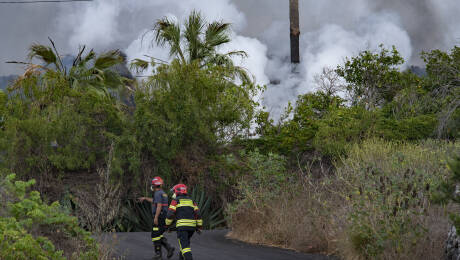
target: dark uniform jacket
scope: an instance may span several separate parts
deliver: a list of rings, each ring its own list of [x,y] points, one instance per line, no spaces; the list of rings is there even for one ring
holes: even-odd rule
[[[158,191],[154,191],[153,198],[152,212],[153,216],[155,216],[158,203],[159,204],[161,204],[162,208],[161,213],[165,215],[165,217],[167,212],[168,206],[168,197],[166,193],[162,190],[156,190]]]
[[[176,197],[171,203],[169,207],[166,222],[167,226],[171,225],[174,219],[176,219],[176,228],[179,230],[194,230],[197,228],[201,228],[203,224],[200,214],[198,206],[196,204],[190,197],[181,195]]]

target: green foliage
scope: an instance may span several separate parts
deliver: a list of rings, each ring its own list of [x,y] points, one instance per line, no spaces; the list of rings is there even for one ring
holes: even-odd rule
[[[323,154],[337,158],[346,154],[352,144],[360,141],[368,136],[368,133],[373,126],[375,113],[370,112],[359,106],[349,108],[345,107],[332,110],[324,117],[324,119],[318,122],[318,131],[317,131],[313,141],[315,148]]]
[[[391,51],[387,50],[381,44],[379,53],[374,53],[368,50],[361,52],[358,56],[346,60],[344,65],[337,68],[337,73],[346,80],[348,84],[346,88],[351,98],[352,104],[362,104],[371,110],[386,102],[391,101],[395,95],[401,88],[401,74],[398,70],[397,66],[403,64],[404,60],[394,46]]]
[[[203,220],[203,229],[213,229],[222,225],[225,224],[225,218],[223,218],[223,208],[212,208],[213,200],[211,196],[207,195],[204,189],[196,187],[194,187],[190,195],[193,200],[197,205],[200,211],[201,216]]]
[[[342,107],[343,100],[336,96],[329,96],[321,92],[316,92],[298,96],[295,107],[288,106],[283,116],[278,125],[274,125],[267,112],[259,112],[256,121],[258,127],[255,132],[261,136],[258,141],[261,145],[261,149],[265,151],[271,151],[287,155],[291,155],[297,152],[301,152],[313,149],[312,140],[318,132],[319,124],[330,111]]]
[[[29,55],[30,59],[37,58],[43,62],[45,66],[28,63],[28,67],[25,73],[9,90],[9,95],[2,118],[3,129],[0,133],[0,149],[5,152],[3,166],[13,170],[21,176],[34,176],[53,173],[60,171],[73,171],[92,168],[98,163],[103,162],[107,153],[107,149],[116,137],[122,134],[125,126],[125,117],[122,106],[116,98],[110,94],[108,89],[117,89],[124,86],[124,79],[112,70],[113,66],[124,61],[119,51],[111,51],[97,55],[92,50],[85,55],[83,47],[79,52],[73,63],[72,67],[68,70],[63,66],[52,41],[52,48],[40,45],[32,45]]]
[[[390,118],[386,118],[381,116],[378,121],[376,127],[376,135],[383,137],[389,140],[407,140],[411,141],[422,140],[432,136],[435,130],[438,121],[436,115],[431,115],[428,114],[397,120]]]
[[[426,80],[425,88],[429,91],[433,103],[438,109],[439,121],[437,129],[437,137],[458,137],[460,133],[460,63],[460,47],[456,46],[449,53],[438,50],[434,50],[428,53],[423,53],[422,57],[426,63],[428,76]]]
[[[233,215],[248,209],[252,210],[253,208],[258,209],[271,204],[273,199],[278,196],[287,182],[286,162],[286,158],[277,154],[269,153],[265,155],[256,150],[248,153],[244,152],[241,155],[244,165],[243,169],[246,174],[240,178],[236,187],[237,193],[237,200],[230,204],[227,210],[227,214],[231,217]]]
[[[456,204],[460,203],[460,199],[458,195],[459,191],[460,175],[460,155],[457,150],[454,154],[453,159],[449,162],[449,166],[450,174],[446,180],[439,186],[438,190],[435,191],[433,195],[433,201],[442,204],[446,204],[451,202]],[[451,213],[450,217],[457,231],[457,234],[460,234],[460,216],[456,213]]]
[[[171,65],[166,65],[158,67],[157,73],[150,78],[146,85],[144,90],[137,92],[136,99],[137,109],[135,113],[135,121],[136,133],[142,146],[142,150],[153,156],[160,166],[168,166],[171,160],[181,151],[185,150],[189,147],[201,147],[212,151],[218,143],[226,142],[246,134],[252,120],[255,103],[252,99],[257,89],[252,85],[237,85],[228,79],[228,73],[219,67],[201,68],[196,63],[183,65],[174,60]],[[167,172],[160,173],[167,176]]]
[[[231,51],[227,53],[219,53],[217,48],[231,41],[230,34],[230,24],[217,21],[209,23],[205,21],[200,12],[192,11],[187,20],[185,20],[183,26],[165,17],[161,19],[157,20],[153,29],[155,36],[155,43],[160,46],[165,46],[169,47],[169,55],[177,60],[176,61],[183,65],[197,63],[201,68],[217,66],[226,70],[230,77],[241,80],[245,84],[250,84],[252,80],[248,73],[244,68],[234,65],[232,58],[236,56],[243,58],[248,56],[244,51]],[[139,71],[147,69],[147,62],[137,58],[131,65]]]
[[[147,202],[148,201],[140,202],[130,200],[126,200],[121,207],[121,211],[120,215],[117,219],[115,224],[117,231],[122,232],[147,232],[151,231],[153,222],[152,207],[151,203]]]
[[[57,201],[49,205],[42,201],[38,192],[34,191],[28,191],[29,187],[33,185],[36,181],[32,180],[27,182],[19,181],[15,181],[15,174],[10,174],[0,184],[0,191],[2,202],[5,207],[0,212],[0,238],[0,259],[65,259],[64,255],[74,258],[83,259],[92,259],[97,258],[98,252],[98,247],[95,241],[91,238],[89,233],[81,229],[76,218],[65,214]]]
[[[100,96],[91,92],[77,92],[69,91],[68,95],[62,96],[60,102],[55,102],[44,107],[35,107],[33,101],[16,96],[11,98],[8,102],[8,112],[5,116],[4,129],[0,134],[0,145],[5,152],[7,168],[14,169],[21,175],[31,171],[41,174],[51,173],[56,170],[77,170],[90,168],[106,156],[106,149],[110,144],[114,136],[121,135],[123,128],[123,113],[115,106],[113,101]]]
[[[452,150],[458,149],[458,144],[451,144],[435,142],[427,142],[417,145],[386,142],[375,140],[371,140],[358,145],[354,145],[350,152],[348,157],[337,170],[337,177],[335,186],[340,187],[337,191],[347,202],[351,208],[347,217],[349,221],[348,232],[351,244],[356,251],[365,258],[378,258],[387,250],[394,250],[398,253],[408,252],[426,232],[425,222],[417,221],[427,214],[430,207],[430,193],[448,174],[445,159]]]

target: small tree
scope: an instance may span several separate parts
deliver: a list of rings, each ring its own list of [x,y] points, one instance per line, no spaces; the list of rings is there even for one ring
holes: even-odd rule
[[[348,82],[346,88],[353,104],[362,104],[369,110],[373,110],[385,103],[392,100],[394,96],[401,88],[401,81],[400,83],[401,74],[396,66],[403,64],[404,60],[394,46],[391,51],[385,49],[381,44],[379,53],[374,53],[368,50],[361,52],[358,56],[346,60],[344,65],[337,67],[336,72]]]
[[[324,67],[321,73],[315,75],[314,77],[314,81],[318,89],[328,96],[332,97],[333,96],[334,96],[344,89],[344,87],[340,77],[334,69],[329,67]]]

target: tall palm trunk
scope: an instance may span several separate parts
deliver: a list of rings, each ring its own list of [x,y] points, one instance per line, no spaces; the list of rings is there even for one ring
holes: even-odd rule
[[[297,0],[291,0],[289,1],[290,7],[289,11],[290,15],[290,36],[291,58],[291,63],[300,63],[299,44],[300,29],[299,26],[299,1]]]

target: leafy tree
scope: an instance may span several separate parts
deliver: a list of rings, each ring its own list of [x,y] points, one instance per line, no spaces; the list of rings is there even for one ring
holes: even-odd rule
[[[135,113],[136,134],[144,151],[155,159],[161,165],[168,168],[179,153],[186,152],[186,156],[204,156],[215,149],[217,145],[227,143],[235,138],[247,136],[252,119],[255,105],[253,97],[258,89],[253,85],[239,85],[227,79],[228,72],[220,67],[202,68],[196,63],[182,65],[177,59],[170,64],[158,67],[157,73],[150,77],[144,88],[137,93],[136,98],[137,109]],[[188,149],[192,149],[194,154],[187,154]]]
[[[337,67],[336,72],[348,82],[346,89],[354,105],[359,104],[365,105],[367,109],[372,110],[392,100],[395,95],[401,88],[401,75],[397,67],[405,62],[395,47],[390,51],[381,46],[380,52],[376,53],[367,50],[362,52],[356,57],[346,60],[344,65]]]
[[[193,11],[182,26],[166,18],[158,20],[153,30],[155,34],[155,43],[169,48],[172,59],[170,63],[156,63],[154,58],[149,62],[137,59],[132,63],[133,67],[142,70],[152,67],[154,72],[140,85],[136,94],[135,130],[142,158],[151,158],[155,169],[167,177],[172,171],[181,172],[174,178],[187,178],[183,174],[198,174],[195,169],[183,169],[189,166],[184,161],[207,158],[213,154],[220,145],[227,144],[236,138],[247,137],[256,104],[253,99],[259,90],[243,68],[234,65],[231,58],[236,55],[247,56],[242,50],[221,54],[217,49],[224,44],[230,42],[230,25],[222,22],[206,22],[198,12]]]
[[[343,101],[340,97],[324,93],[325,92],[319,91],[318,92],[299,95],[294,107],[288,106],[281,120],[275,125],[267,112],[263,112],[259,113],[256,121],[258,125],[255,132],[260,135],[258,142],[263,151],[267,151],[280,153],[284,155],[289,155],[313,149],[312,141],[318,130],[318,125],[330,111],[342,107]]]
[[[26,63],[27,67],[25,73],[10,87],[3,114],[3,128],[0,132],[0,149],[5,152],[1,155],[5,158],[0,162],[3,166],[13,170],[22,177],[33,176],[39,181],[39,189],[45,176],[51,176],[59,171],[90,169],[100,163],[104,163],[104,159],[107,155],[107,149],[116,137],[122,133],[125,120],[125,116],[122,105],[110,91],[124,87],[124,79],[111,69],[122,61],[120,54],[115,50],[97,56],[92,50],[85,56],[83,47],[69,69],[64,65],[51,40],[52,46],[32,45],[30,49],[29,58],[41,60],[41,64]]]
[[[428,74],[427,80],[425,87],[430,93],[433,103],[439,110],[439,122],[437,132],[437,137],[458,137],[460,134],[460,64],[460,47],[456,46],[448,53],[438,50],[423,53],[422,57],[426,63],[427,74]]]

